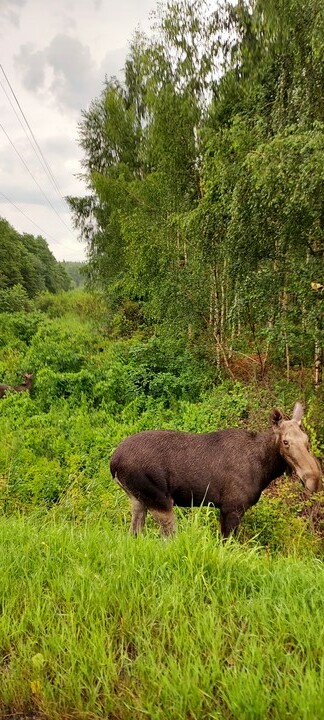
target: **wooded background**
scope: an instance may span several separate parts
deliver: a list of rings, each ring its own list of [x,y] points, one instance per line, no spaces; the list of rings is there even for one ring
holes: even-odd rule
[[[262,374],[269,357],[276,363],[284,364],[288,379],[292,365],[317,365],[316,384],[320,382],[323,340],[324,100],[324,7],[321,0],[241,0],[234,5],[221,0],[214,9],[205,0],[182,0],[162,6],[154,16],[152,37],[137,33],[131,43],[125,67],[125,82],[106,78],[102,93],[81,116],[80,141],[83,151],[83,173],[89,190],[85,197],[69,198],[75,224],[88,244],[90,282],[104,288],[112,306],[122,308],[127,318],[139,312],[145,323],[167,324],[171,333],[188,334],[192,340],[205,338],[212,347],[218,365],[222,362],[229,370],[234,351],[255,357]]]

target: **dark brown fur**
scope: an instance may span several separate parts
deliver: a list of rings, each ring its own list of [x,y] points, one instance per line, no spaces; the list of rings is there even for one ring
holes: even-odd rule
[[[25,381],[19,385],[15,386],[10,386],[6,384],[0,384],[0,399],[4,398],[7,392],[24,392],[32,390],[33,374],[28,373],[24,373],[22,378],[25,378]]]
[[[288,421],[279,411],[274,411],[272,417],[273,428],[261,433],[256,433],[234,428],[211,433],[197,434],[165,430],[145,431],[125,439],[117,448],[112,456],[110,468],[113,476],[130,497],[133,509],[131,530],[135,535],[143,528],[147,509],[155,517],[165,535],[176,529],[172,505],[185,507],[205,505],[211,503],[221,510],[221,528],[224,538],[237,527],[246,510],[257,502],[262,492],[270,482],[281,475],[289,468],[296,470],[310,491],[318,491],[321,487],[321,475],[318,464],[308,450],[306,433],[299,427],[302,413],[301,405],[297,403],[294,410],[293,419]]]

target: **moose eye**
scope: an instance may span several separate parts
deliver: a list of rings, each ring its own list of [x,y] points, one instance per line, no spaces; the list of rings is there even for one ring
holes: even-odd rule
[[[283,444],[285,447],[289,447],[289,441],[285,439],[283,439]]]

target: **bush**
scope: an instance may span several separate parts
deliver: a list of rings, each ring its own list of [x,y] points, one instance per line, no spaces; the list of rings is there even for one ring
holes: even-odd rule
[[[164,402],[168,405],[172,398],[179,399],[197,400],[202,391],[212,386],[212,371],[209,367],[198,361],[194,353],[189,350],[182,339],[165,339],[154,336],[146,342],[136,343],[130,346],[128,360],[135,384],[140,391]]]
[[[42,312],[47,314],[51,318],[56,318],[61,317],[65,314],[66,310],[65,294],[62,293],[55,295],[47,290],[38,295],[35,302],[36,307]]]
[[[2,358],[8,358],[8,370],[11,375],[13,368],[10,361],[12,353],[20,353],[23,357],[22,367],[29,371],[28,363],[26,356],[27,347],[31,342],[33,338],[44,319],[44,314],[37,312],[28,313],[22,312],[10,314],[5,313],[0,314],[0,363]]]
[[[305,555],[311,555],[317,552],[321,553],[319,538],[312,534],[303,519],[294,512],[292,508],[280,499],[263,495],[259,502],[245,515],[241,528],[240,536],[243,541],[253,538],[257,544],[275,553]]]
[[[16,284],[9,288],[4,289],[0,289],[0,313],[12,313],[31,309],[32,305],[31,301],[29,300],[27,292],[24,287],[20,284]]]
[[[39,407],[44,411],[48,411],[53,403],[59,398],[68,398],[72,406],[80,404],[83,395],[91,400],[93,395],[94,379],[93,375],[88,371],[84,369],[74,373],[64,372],[59,373],[52,370],[51,368],[45,367],[38,372],[35,387]]]
[[[32,340],[27,356],[27,364],[36,371],[46,366],[57,372],[78,372],[84,366],[92,347],[94,340],[93,334],[90,327],[83,323],[75,319],[67,320],[56,319],[51,322],[47,320],[38,330]]]
[[[83,290],[75,290],[68,292],[62,292],[55,295],[46,291],[42,292],[35,300],[36,308],[45,313],[51,318],[58,318],[70,313],[82,319],[89,318],[93,322],[100,324],[104,322],[107,315],[107,311],[103,297],[100,293],[90,293]]]

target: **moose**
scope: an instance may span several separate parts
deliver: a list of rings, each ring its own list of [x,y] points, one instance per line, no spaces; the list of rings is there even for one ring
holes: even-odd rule
[[[0,384],[0,399],[4,398],[7,392],[24,392],[32,390],[33,374],[31,373],[25,373],[21,376],[24,378],[24,382],[16,386],[12,386],[5,384]]]
[[[262,432],[253,432],[240,428],[235,428],[200,434],[169,430],[144,431],[127,438],[120,443],[112,455],[110,469],[113,477],[128,495],[132,506],[131,534],[137,535],[143,529],[148,510],[158,524],[162,535],[171,535],[176,527],[173,506],[188,507],[212,504],[220,509],[221,533],[224,538],[235,532],[246,510],[257,503],[263,490],[275,479],[288,471],[295,471],[309,493],[319,492],[322,488],[322,476],[320,464],[309,450],[309,440],[301,424],[304,410],[301,404],[296,402],[291,419],[275,408],[271,416],[272,427]]]

